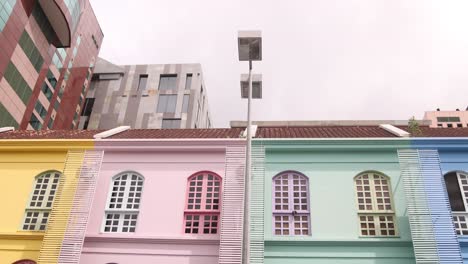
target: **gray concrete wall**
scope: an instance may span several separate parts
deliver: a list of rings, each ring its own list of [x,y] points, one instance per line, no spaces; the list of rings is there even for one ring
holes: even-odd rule
[[[80,128],[83,128],[85,121],[89,119],[87,129],[108,129],[127,124],[133,128],[161,128],[163,119],[180,119],[181,128],[206,128],[211,127],[211,121],[207,96],[207,90],[203,81],[203,76],[200,64],[172,64],[150,65],[134,65],[116,66],[108,62],[99,64],[100,69],[96,69],[87,98],[95,98],[94,106],[90,117],[81,116]],[[176,113],[158,113],[157,109],[160,95],[177,95]],[[167,74],[177,74],[176,89],[166,90],[159,90],[160,77]],[[148,75],[146,89],[138,89],[140,75]],[[189,95],[189,105],[187,113],[182,113],[182,108],[184,95]],[[192,79],[190,89],[186,89],[187,74],[192,74]]]

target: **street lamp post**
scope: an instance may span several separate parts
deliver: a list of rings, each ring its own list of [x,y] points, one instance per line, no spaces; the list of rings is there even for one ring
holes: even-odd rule
[[[251,137],[252,139],[251,130],[251,105],[253,90],[255,89],[254,93],[255,97],[253,98],[261,98],[262,93],[261,90],[261,78],[258,78],[259,75],[252,76],[252,61],[261,61],[262,57],[262,40],[260,31],[239,31],[238,36],[238,41],[239,61],[249,61],[249,73],[247,77],[247,81],[243,80],[244,75],[241,76],[241,92],[242,98],[248,98],[247,121],[247,139],[246,160],[245,183],[244,208],[244,218],[242,258],[242,264],[249,264],[250,254],[249,250],[250,248],[250,208],[251,162]],[[253,86],[253,78],[257,79]]]

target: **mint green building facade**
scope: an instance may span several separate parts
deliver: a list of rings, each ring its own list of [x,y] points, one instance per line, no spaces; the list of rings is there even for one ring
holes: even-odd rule
[[[416,263],[414,253],[403,181],[399,161],[398,150],[409,149],[409,140],[401,139],[337,139],[297,140],[291,139],[269,140],[255,139],[252,145],[252,180],[250,248],[251,263],[280,264],[292,263],[297,264],[309,263],[336,264],[366,263],[387,264],[405,264]],[[372,234],[362,235],[360,217],[370,215],[369,213],[359,214],[356,179],[360,175],[379,175],[388,180],[392,202],[392,210],[394,231],[393,235]],[[307,181],[309,222],[304,224],[307,228],[307,234],[294,235],[292,231],[297,232],[293,227],[288,234],[280,234],[278,221],[274,212],[277,208],[277,177],[283,172],[306,176]],[[299,212],[293,211],[291,218],[299,216]],[[300,226],[296,221],[286,225]],[[291,182],[288,189],[297,188]],[[295,195],[289,199],[296,199]]]

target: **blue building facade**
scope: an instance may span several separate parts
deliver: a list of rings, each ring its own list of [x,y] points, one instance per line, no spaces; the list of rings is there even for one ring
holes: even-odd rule
[[[413,239],[415,250],[419,247],[426,249],[434,246],[439,263],[468,263],[468,138],[417,138],[412,140],[412,149],[406,152],[413,154],[413,163],[407,167],[412,167],[412,176],[419,174],[422,178],[421,182],[423,187],[422,192],[416,189],[412,191],[418,199],[413,202],[419,207],[415,215],[415,226],[418,225],[425,229],[427,237],[419,243],[412,226]],[[429,213],[429,217],[423,218],[424,213]],[[411,204],[411,198],[408,198],[408,203]],[[406,165],[412,162],[407,160]],[[435,243],[431,243],[433,237]]]

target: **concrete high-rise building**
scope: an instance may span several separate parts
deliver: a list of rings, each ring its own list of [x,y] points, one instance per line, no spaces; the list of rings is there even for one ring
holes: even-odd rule
[[[31,0],[27,1],[13,0],[0,0],[0,126],[12,126],[19,129],[72,129],[77,127],[79,115],[90,83],[93,69],[103,38],[103,34],[90,4],[88,0]]]
[[[431,127],[445,127],[443,128],[452,127],[468,127],[468,106],[465,111],[457,109],[454,111],[441,111],[439,108],[435,111],[426,111],[424,115],[424,120],[431,120]]]
[[[200,64],[166,64],[144,65],[129,65],[121,66],[115,65],[103,59],[99,58],[96,64],[91,84],[81,116],[79,128],[84,129],[110,129],[118,126],[127,125],[133,128],[212,128],[206,90],[203,80],[203,76]]]

